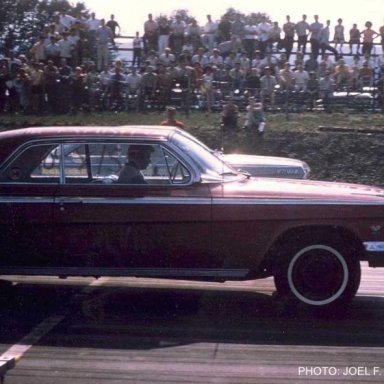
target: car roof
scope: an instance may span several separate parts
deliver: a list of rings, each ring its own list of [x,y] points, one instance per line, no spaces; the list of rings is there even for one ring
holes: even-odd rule
[[[0,162],[4,161],[9,155],[21,145],[28,142],[45,139],[57,139],[74,138],[78,139],[85,138],[130,138],[150,140],[167,140],[174,133],[181,130],[171,126],[155,126],[133,125],[131,126],[59,126],[26,128],[11,130],[0,132]]]
[[[171,134],[178,130],[178,128],[170,126],[155,126],[134,125],[130,126],[62,126],[40,127],[35,127],[10,130],[0,132],[0,141],[6,138],[15,137],[13,138],[22,137],[26,140],[55,137],[88,136],[114,136],[151,138],[155,139],[167,137]]]

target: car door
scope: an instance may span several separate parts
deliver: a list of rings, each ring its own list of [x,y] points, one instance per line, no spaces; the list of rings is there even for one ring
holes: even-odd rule
[[[59,187],[55,200],[55,247],[61,250],[62,257],[58,266],[68,270],[73,274],[94,275],[126,275],[145,276],[202,277],[208,275],[220,266],[220,261],[212,256],[211,241],[211,197],[207,185],[197,182],[193,178],[193,170],[162,144],[150,144],[153,149],[151,164],[141,172],[146,180],[144,184],[119,183],[117,177],[131,143],[95,143],[85,145],[81,152],[85,154],[86,160],[82,168],[73,168],[69,162],[64,161],[65,182]]]
[[[52,144],[40,144],[36,143],[25,148],[13,157],[9,163],[0,173],[0,274],[41,274],[54,263],[53,258],[53,213],[54,199],[59,183],[58,169],[53,164],[47,165],[40,161],[52,148]]]

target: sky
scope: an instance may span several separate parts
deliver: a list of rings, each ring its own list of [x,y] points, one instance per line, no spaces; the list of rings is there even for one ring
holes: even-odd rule
[[[148,13],[152,13],[155,17],[161,15],[171,15],[176,9],[187,9],[189,15],[195,17],[200,25],[204,25],[207,14],[211,14],[213,19],[219,19],[230,6],[243,13],[260,12],[267,13],[273,21],[278,21],[280,25],[284,24],[286,15],[290,15],[293,22],[300,21],[302,14],[308,14],[307,22],[312,22],[315,14],[319,15],[320,22],[324,23],[327,19],[331,20],[331,29],[336,23],[338,18],[342,18],[347,32],[355,22],[361,31],[366,21],[370,20],[373,24],[373,30],[378,31],[380,26],[384,25],[384,0],[322,0],[318,1],[304,0],[266,0],[258,2],[247,0],[197,0],[181,2],[177,0],[141,0],[137,1],[127,0],[82,0],[87,8],[96,13],[96,17],[108,19],[111,14],[115,14],[115,19],[119,22],[123,35],[133,36],[137,30],[142,34],[144,22],[147,18]]]

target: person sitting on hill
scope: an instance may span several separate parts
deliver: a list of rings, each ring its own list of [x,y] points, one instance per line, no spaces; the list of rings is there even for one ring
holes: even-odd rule
[[[167,119],[161,122],[160,125],[165,126],[172,126],[184,129],[184,124],[182,121],[176,120],[175,115],[176,117],[176,108],[174,107],[167,107]]]

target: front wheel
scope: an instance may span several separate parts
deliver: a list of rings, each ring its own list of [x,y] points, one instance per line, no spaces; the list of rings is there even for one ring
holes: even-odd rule
[[[340,244],[333,244],[329,242],[323,242],[309,243],[290,248],[286,253],[283,261],[278,267],[274,278],[276,287],[279,294],[291,296],[297,301],[310,306],[323,307],[328,307],[339,303],[348,301],[353,298],[357,291],[360,283],[360,263],[349,248]]]

